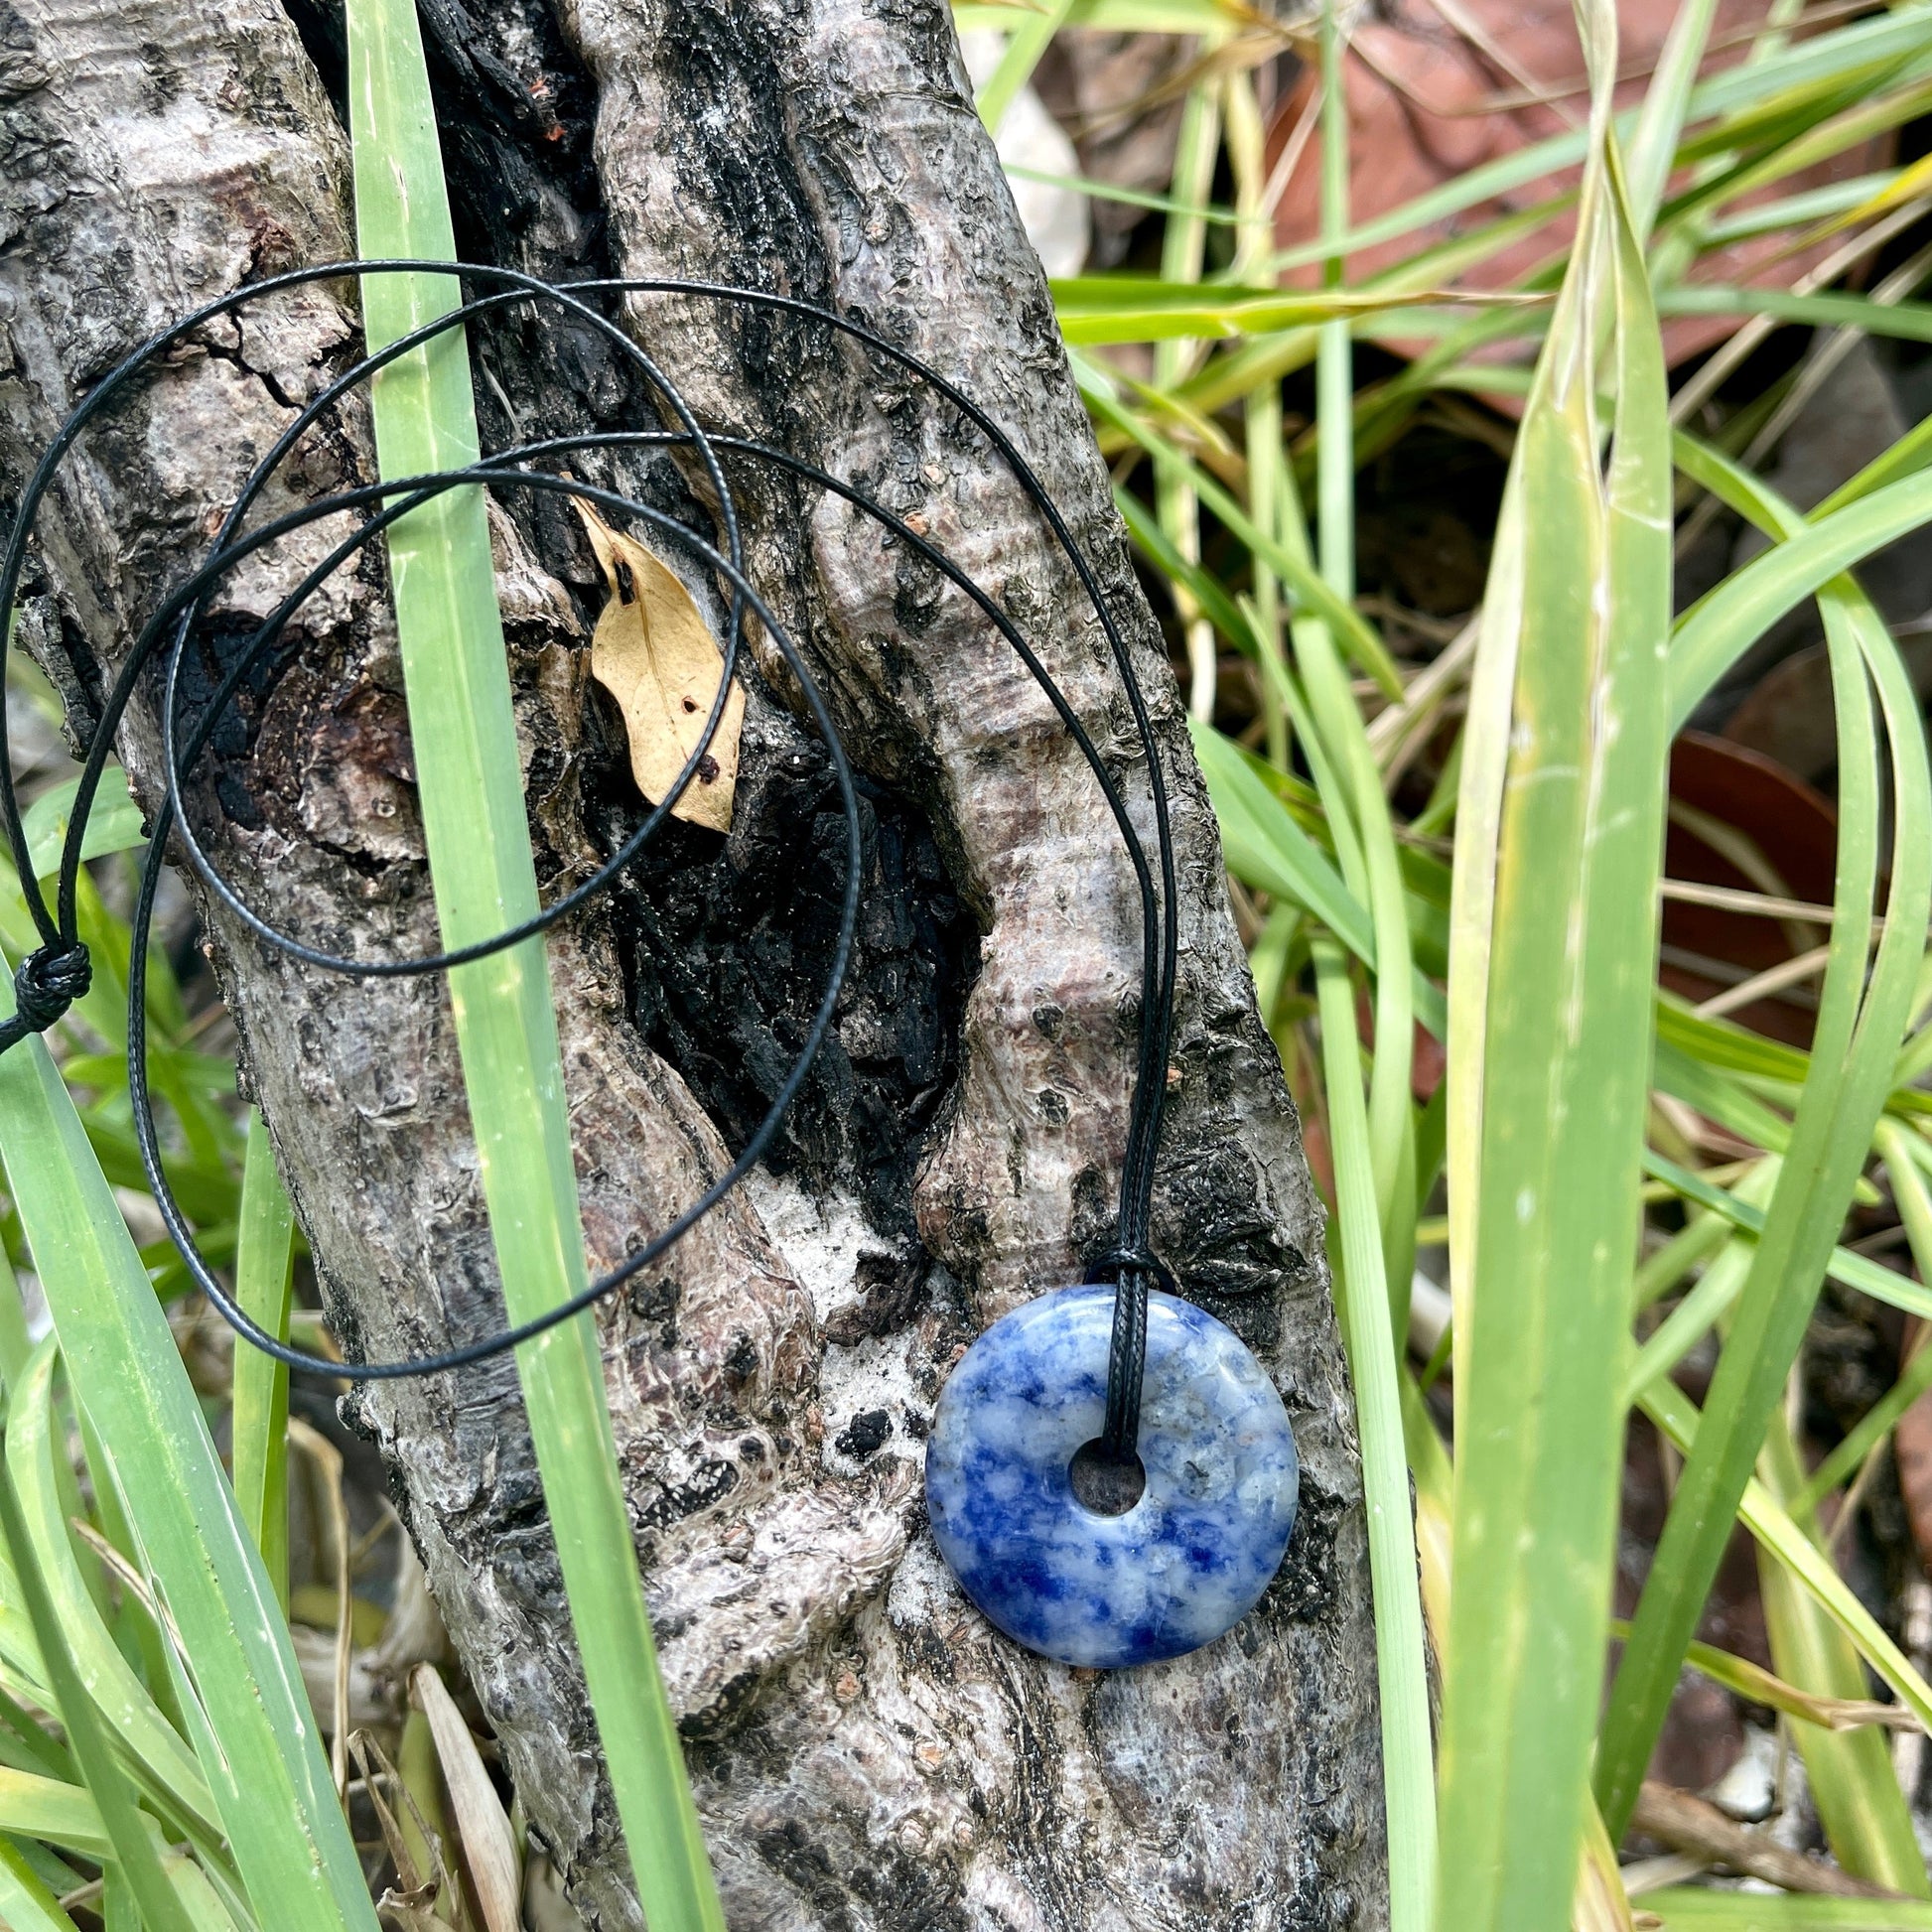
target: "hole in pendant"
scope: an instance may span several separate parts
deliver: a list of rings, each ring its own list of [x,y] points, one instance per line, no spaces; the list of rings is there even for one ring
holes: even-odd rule
[[[1075,1499],[1092,1513],[1111,1517],[1125,1514],[1137,1505],[1146,1490],[1146,1470],[1139,1456],[1131,1450],[1125,1459],[1114,1456],[1099,1439],[1093,1439],[1076,1450],[1069,1465],[1069,1478]]]

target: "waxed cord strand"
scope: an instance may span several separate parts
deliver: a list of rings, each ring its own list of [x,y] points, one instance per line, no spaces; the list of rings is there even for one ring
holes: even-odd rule
[[[1143,995],[1115,1245],[1090,1261],[1087,1278],[1116,1284],[1102,1446],[1117,1458],[1132,1455],[1138,1435],[1150,1285],[1178,1290],[1151,1249],[1152,1192],[1171,1051],[1177,957],[1175,870],[1168,793],[1159,748],[1129,649],[1092,567],[1039,479],[1001,428],[949,379],[875,332],[802,298],[703,282],[651,277],[552,284],[508,269],[411,259],[324,263],[251,283],[192,312],[125,358],[78,404],[48,447],[22,497],[0,569],[0,609],[13,610],[39,508],[64,459],[88,423],[206,324],[281,290],[375,274],[434,274],[491,288],[362,358],[316,394],[255,467],[200,565],[145,623],[103,704],[81,764],[50,907],[40,886],[4,735],[0,735],[0,819],[40,941],[15,970],[15,1014],[0,1023],[0,1052],[51,1027],[90,989],[91,961],[77,930],[76,898],[86,827],[120,720],[147,665],[166,652],[163,740],[166,792],[150,831],[134,912],[128,992],[129,1091],[140,1158],[165,1223],[197,1286],[244,1339],[291,1367],[363,1381],[440,1373],[506,1351],[581,1311],[649,1266],[738,1183],[776,1139],[829,1032],[851,956],[862,885],[863,840],[854,775],[824,698],[793,641],[746,579],[737,507],[720,456],[773,466],[842,497],[948,579],[1004,636],[1056,712],[1098,782],[1132,863],[1143,913]],[[844,814],[844,874],[838,934],[820,1001],[790,1068],[737,1160],[663,1230],[579,1294],[536,1318],[440,1352],[384,1362],[345,1363],[295,1348],[255,1323],[234,1302],[199,1249],[165,1173],[147,1075],[146,963],[156,897],[171,833],[208,892],[270,947],[318,969],[359,978],[397,978],[444,971],[535,937],[609,888],[639,854],[701,768],[727,705],[749,608],[792,674],[825,747]],[[540,913],[482,942],[411,958],[360,960],[332,955],[276,929],[246,904],[207,855],[181,805],[188,779],[244,679],[265,661],[279,665],[297,648],[284,635],[296,611],[328,578],[400,518],[450,489],[484,485],[564,494],[649,526],[731,587],[719,684],[699,740],[673,783],[609,861]],[[944,551],[859,488],[779,449],[704,430],[673,383],[630,336],[581,297],[683,296],[782,313],[831,329],[934,390],[991,443],[1074,571],[1110,647],[1147,765],[1159,883],[1114,775],[1069,702],[1009,617]],[[547,439],[514,447],[460,470],[342,490],[240,535],[241,521],[291,449],[326,411],[382,367],[471,319],[516,303],[550,303],[608,339],[681,426]],[[183,735],[181,659],[221,581],[250,555],[312,523],[359,510],[363,518],[258,625]],[[590,483],[523,465],[624,446],[693,452],[713,492],[724,549],[665,512]]]

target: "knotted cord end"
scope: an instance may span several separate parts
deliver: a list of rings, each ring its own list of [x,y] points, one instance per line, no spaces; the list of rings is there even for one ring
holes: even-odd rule
[[[87,946],[77,941],[45,945],[26,956],[15,971],[16,1028],[17,1036],[48,1032],[91,987],[91,961]]]
[[[1112,1276],[1117,1286],[1108,1369],[1105,1420],[1100,1441],[1106,1457],[1124,1463],[1136,1455],[1146,1352],[1147,1295],[1150,1282],[1158,1283],[1165,1293],[1178,1297],[1178,1287],[1170,1270],[1144,1245],[1121,1245],[1098,1256],[1089,1265],[1085,1281],[1093,1284]]]
[[[1154,1282],[1162,1291],[1178,1299],[1184,1299],[1173,1273],[1150,1249],[1143,1245],[1136,1247],[1116,1247],[1105,1251],[1090,1261],[1083,1279],[1089,1285],[1115,1280],[1131,1273],[1138,1273]]]

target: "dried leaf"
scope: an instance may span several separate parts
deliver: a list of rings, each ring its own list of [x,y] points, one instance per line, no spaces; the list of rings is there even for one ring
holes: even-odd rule
[[[411,1690],[431,1726],[456,1827],[487,1932],[519,1932],[520,1873],[513,1832],[470,1731],[434,1665],[422,1664],[411,1675]]]
[[[445,1865],[439,1842],[396,1766],[370,1731],[358,1730],[351,1735],[349,1748],[390,1858],[395,1866],[397,1882],[378,1902],[378,1913],[391,1912],[402,1932],[420,1932],[424,1926],[445,1932],[452,1926],[468,1926],[460,1889]],[[400,1817],[388,1801],[384,1791],[398,1794],[405,1813]]]
[[[614,531],[580,500],[577,505],[612,594],[594,631],[592,669],[623,711],[635,783],[648,802],[660,801],[700,742],[722,672],[722,652],[683,583],[658,557],[634,539]],[[742,687],[734,685],[703,763],[672,809],[675,816],[722,832],[730,829],[745,700]]]
[[[390,1932],[449,1932],[449,1923],[429,1910],[412,1895],[390,1888],[375,1902],[379,1921]]]
[[[289,1444],[307,1455],[322,1477],[325,1503],[333,1532],[337,1601],[333,1688],[332,1764],[339,1798],[345,1792],[347,1780],[347,1742],[353,1639],[348,1518],[343,1487],[344,1466],[341,1452],[325,1436],[298,1418],[291,1418],[287,1425]]]

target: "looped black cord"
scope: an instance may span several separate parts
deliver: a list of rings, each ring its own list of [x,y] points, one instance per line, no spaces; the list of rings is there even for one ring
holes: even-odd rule
[[[14,974],[16,1013],[13,1020],[0,1027],[0,1052],[26,1035],[45,1033],[90,990],[92,974],[91,959],[87,947],[77,942],[45,944],[24,957]]]
[[[162,1216],[197,1285],[245,1339],[292,1366],[356,1380],[447,1371],[508,1349],[584,1310],[649,1265],[733,1188],[772,1144],[831,1028],[856,929],[863,851],[854,777],[824,698],[793,642],[745,578],[737,509],[721,458],[772,465],[843,497],[947,577],[1002,633],[1050,702],[1098,781],[1132,863],[1143,911],[1143,1004],[1115,1249],[1093,1266],[1118,1278],[1106,1440],[1131,1453],[1138,1428],[1149,1280],[1178,1292],[1147,1245],[1176,976],[1175,878],[1166,783],[1154,731],[1127,647],[1093,570],[1041,483],[1000,427],[944,376],[864,327],[800,298],[669,278],[553,284],[491,266],[395,259],[335,262],[266,278],[202,307],[126,357],[74,410],[45,453],[22,499],[0,568],[0,610],[13,608],[35,520],[60,464],[90,420],[202,326],[276,292],[321,282],[390,273],[435,274],[487,289],[344,371],[296,416],[247,480],[206,557],[146,622],[103,705],[76,785],[52,907],[36,879],[3,735],[0,739],[0,816],[42,944],[16,972],[16,1017],[0,1025],[0,1051],[53,1025],[88,987],[88,956],[76,933],[76,895],[85,827],[119,722],[145,669],[159,655],[166,665],[163,730],[167,795],[152,828],[134,912],[128,994],[130,1101],[141,1158]],[[439,1353],[390,1362],[341,1363],[290,1347],[245,1315],[201,1254],[166,1175],[147,1078],[145,985],[148,944],[164,854],[172,833],[210,894],[272,947],[320,969],[367,979],[442,971],[533,938],[610,887],[654,834],[703,763],[728,699],[749,609],[794,676],[828,754],[846,821],[840,925],[828,979],[798,1054],[759,1126],[730,1168],[650,1242],[544,1316]],[[362,961],[330,954],[276,929],[245,903],[208,857],[181,805],[191,775],[245,679],[300,646],[286,634],[293,616],[324,582],[398,519],[448,489],[483,485],[571,495],[651,527],[731,587],[731,612],[717,690],[697,745],[666,794],[599,871],[534,917],[475,945],[411,958]],[[1067,699],[1003,610],[940,549],[860,489],[778,449],[708,432],[646,352],[591,300],[670,294],[793,315],[831,330],[924,383],[984,435],[1047,526],[1097,617],[1128,698],[1153,799],[1159,885],[1115,779]],[[282,461],[323,413],[389,362],[482,313],[531,302],[554,306],[604,337],[636,370],[680,426],[550,439],[506,450],[466,469],[341,491],[241,534],[240,525]],[[281,537],[347,513],[360,520],[259,625],[192,720],[182,710],[181,660],[222,580],[245,559]],[[610,490],[525,466],[575,453],[630,447],[689,449],[706,470],[724,541],[722,551],[675,517]]]

